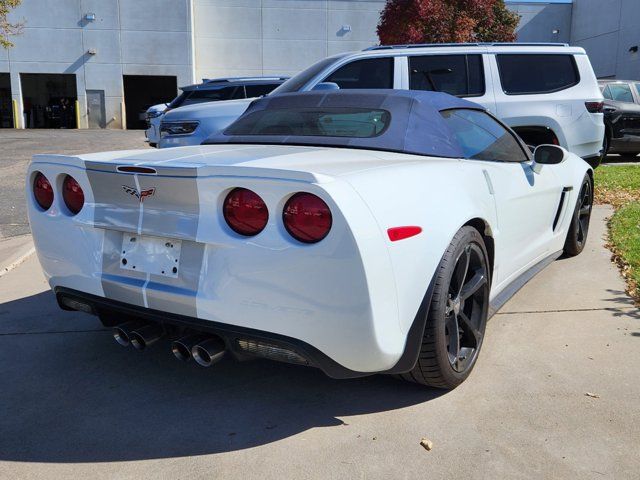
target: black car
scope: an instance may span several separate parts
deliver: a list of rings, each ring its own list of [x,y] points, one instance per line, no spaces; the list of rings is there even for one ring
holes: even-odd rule
[[[605,153],[617,153],[624,157],[635,158],[640,151],[640,81],[624,80],[600,80],[599,84],[604,97],[604,110],[605,132],[604,147]]]

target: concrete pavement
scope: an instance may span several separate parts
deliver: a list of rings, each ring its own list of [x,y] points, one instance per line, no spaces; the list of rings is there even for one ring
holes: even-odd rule
[[[35,252],[31,235],[21,235],[5,239],[0,239],[0,277],[7,274],[19,265]]]
[[[637,478],[640,471],[640,354],[640,313],[624,293],[624,284],[603,246],[606,217],[612,210],[598,206],[594,211],[587,248],[578,258],[558,260],[527,285],[488,324],[485,343],[476,369],[464,385],[451,392],[426,389],[383,376],[344,381],[331,380],[316,370],[262,361],[238,364],[228,360],[208,370],[175,361],[165,343],[143,353],[119,347],[93,316],[58,311],[33,256],[0,280],[0,478],[279,478],[408,478],[565,478],[570,479]],[[430,453],[418,444],[423,436],[435,443]]]

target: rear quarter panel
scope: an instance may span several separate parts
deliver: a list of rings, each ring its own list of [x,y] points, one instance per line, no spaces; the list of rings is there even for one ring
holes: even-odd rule
[[[363,172],[346,178],[368,206],[377,222],[379,233],[387,244],[387,252],[395,280],[398,314],[401,329],[406,332],[413,321],[443,254],[457,231],[470,220],[478,218],[485,222],[488,234],[496,223],[495,206],[487,184],[480,168],[464,168],[461,161],[455,159],[423,160],[417,155],[415,163]],[[423,232],[416,236],[395,242],[389,240],[386,229],[399,226],[420,226]],[[499,240],[495,238],[497,251]]]

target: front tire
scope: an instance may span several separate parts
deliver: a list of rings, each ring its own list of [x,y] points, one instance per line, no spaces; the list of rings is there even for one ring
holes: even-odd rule
[[[457,232],[443,256],[435,274],[434,288],[427,316],[424,335],[417,363],[411,371],[401,375],[403,379],[425,385],[446,389],[453,389],[462,383],[470,374],[476,362],[483,340],[488,313],[489,301],[490,273],[487,251],[482,237],[476,229],[470,226],[465,226]]]
[[[565,256],[569,257],[576,256],[581,253],[584,248],[587,239],[593,202],[593,186],[589,175],[585,174],[581,187],[565,242],[564,249]]]

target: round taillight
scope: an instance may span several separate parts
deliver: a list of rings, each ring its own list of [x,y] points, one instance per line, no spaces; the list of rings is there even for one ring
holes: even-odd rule
[[[53,202],[54,196],[53,189],[48,179],[39,171],[34,178],[33,187],[34,196],[37,203],[44,211],[48,210],[51,206]]]
[[[283,216],[284,226],[290,235],[301,242],[308,243],[316,243],[326,237],[330,230],[332,225],[332,215],[330,210],[326,203],[319,197],[309,193],[301,192],[292,196],[286,203],[284,207]]]
[[[67,174],[63,182],[63,198],[66,205],[70,212],[75,215],[80,212],[84,205],[84,194],[82,189],[76,180]]]
[[[254,236],[261,232],[267,224],[269,215],[267,207],[262,198],[253,191],[243,188],[234,188],[227,196],[223,205],[223,214],[226,221],[230,228],[240,235],[249,236]]]

